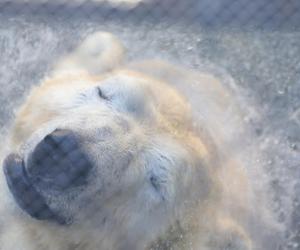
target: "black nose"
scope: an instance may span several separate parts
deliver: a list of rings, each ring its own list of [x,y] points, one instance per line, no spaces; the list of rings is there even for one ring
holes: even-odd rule
[[[36,147],[28,160],[26,166],[27,173],[30,179],[39,187],[45,189],[45,188],[55,190],[65,190],[69,188],[85,185],[87,181],[88,174],[92,167],[92,165],[83,151],[78,138],[72,130],[58,129],[45,137]]]

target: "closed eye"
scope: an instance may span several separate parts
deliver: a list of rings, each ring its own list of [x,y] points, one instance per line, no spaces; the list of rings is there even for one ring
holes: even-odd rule
[[[109,100],[107,96],[105,95],[100,87],[98,87],[96,88],[98,96],[102,99],[107,100]]]
[[[150,182],[152,186],[163,202],[164,201],[166,200],[165,193],[162,188],[162,184],[158,177],[154,175],[151,175],[149,181],[150,179]]]
[[[160,184],[158,178],[156,176],[152,175],[150,178],[150,182],[152,186],[153,186],[155,190],[159,191],[160,187]]]

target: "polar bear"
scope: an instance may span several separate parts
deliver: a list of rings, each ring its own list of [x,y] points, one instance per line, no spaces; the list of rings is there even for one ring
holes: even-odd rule
[[[237,135],[235,130],[238,125],[239,110],[229,91],[213,76],[197,73],[159,61],[124,63],[124,47],[114,35],[104,32],[97,32],[86,39],[74,51],[57,62],[51,75],[32,90],[26,101],[18,112],[7,143],[8,149],[4,158],[1,179],[1,195],[0,250],[7,250],[100,250],[182,249],[221,250],[254,250],[251,238],[242,224],[231,215],[238,217],[247,211],[243,205],[247,202],[247,176],[234,158],[229,153]],[[223,201],[227,203],[226,210]],[[236,117],[231,120],[227,117]]]

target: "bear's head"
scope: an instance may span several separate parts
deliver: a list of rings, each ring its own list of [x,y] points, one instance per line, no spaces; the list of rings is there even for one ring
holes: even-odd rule
[[[213,187],[209,166],[212,165],[207,140],[202,144],[201,132],[194,130],[188,102],[173,87],[142,75],[128,71],[118,71],[99,78],[91,77],[86,74],[59,76],[47,80],[33,91],[18,115],[12,138],[15,146],[15,153],[9,155],[4,162],[4,170],[9,188],[16,202],[23,211],[31,216],[33,220],[54,224],[60,227],[77,227],[109,232],[113,231],[120,239],[125,238],[127,234],[135,235],[136,240],[140,237],[154,238],[165,231],[185,214],[198,207],[204,207],[211,195]]]

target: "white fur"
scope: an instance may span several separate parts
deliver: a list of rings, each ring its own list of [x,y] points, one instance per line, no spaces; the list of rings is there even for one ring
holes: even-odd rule
[[[160,249],[243,250],[253,249],[251,240],[241,225],[230,218],[232,211],[245,212],[243,204],[248,202],[247,177],[236,161],[229,156],[230,146],[234,141],[234,132],[228,134],[228,127],[232,126],[232,132],[239,124],[238,118],[228,121],[228,112],[239,118],[239,111],[230,94],[214,77],[191,72],[160,62],[140,62],[112,71],[121,65],[124,50],[118,40],[111,34],[100,32],[89,37],[72,53],[60,61],[54,68],[54,73],[39,86],[34,89],[19,112],[11,136],[11,151],[17,151],[26,157],[43,137],[58,127],[73,130],[85,139],[83,146],[91,156],[93,161],[97,167],[87,189],[81,192],[76,200],[68,203],[65,198],[70,194],[64,194],[51,198],[51,207],[74,216],[74,224],[66,227],[45,221],[38,221],[30,217],[18,208],[8,190],[1,174],[1,205],[0,250],[39,250],[44,249],[67,250],[71,249],[90,250],[123,250]],[[188,100],[188,95],[197,90],[202,105],[198,106]],[[110,101],[101,100],[97,94],[98,85]],[[158,191],[149,183],[149,176],[156,176]],[[222,203],[223,199],[230,199],[228,208],[227,212],[223,210]],[[182,87],[190,82],[192,92],[184,92]],[[246,191],[241,195],[235,195],[241,188]],[[104,192],[99,194],[104,187]]]

